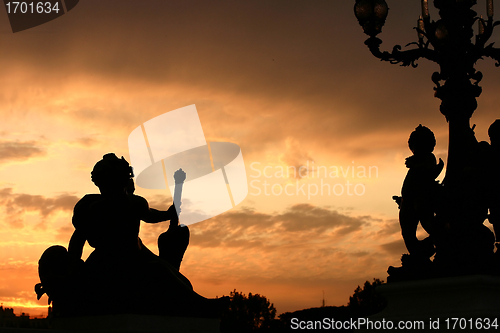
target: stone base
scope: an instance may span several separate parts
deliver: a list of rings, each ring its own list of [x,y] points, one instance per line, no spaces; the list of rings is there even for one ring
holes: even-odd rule
[[[148,333],[220,333],[220,319],[216,318],[175,317],[129,314],[119,314],[121,315],[90,316],[54,319],[53,326],[53,330],[59,333],[79,332],[106,333],[131,333],[135,332]]]
[[[425,324],[426,330],[419,330],[419,332],[431,331],[435,332],[439,330],[447,331],[447,318],[450,327],[456,323],[456,330],[464,331],[478,331],[475,327],[477,318],[481,324],[485,324],[485,318],[497,319],[496,323],[500,330],[500,277],[483,275],[464,276],[391,283],[379,286],[376,290],[388,300],[388,306],[381,312],[367,319],[373,321],[392,321],[395,326],[401,321],[421,321]],[[461,322],[455,322],[452,318],[464,318]],[[472,323],[464,320],[473,318]],[[461,324],[467,329],[459,329]],[[491,332],[498,329],[490,328]]]

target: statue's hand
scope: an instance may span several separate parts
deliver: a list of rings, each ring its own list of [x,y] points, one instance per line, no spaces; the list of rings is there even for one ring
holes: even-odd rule
[[[178,212],[174,204],[172,204],[167,211],[169,213],[168,215],[170,220],[178,219],[178,213],[179,213],[180,215],[181,209],[179,206]]]
[[[174,176],[175,184],[179,184],[184,182],[186,178],[186,173],[180,167],[174,174]]]

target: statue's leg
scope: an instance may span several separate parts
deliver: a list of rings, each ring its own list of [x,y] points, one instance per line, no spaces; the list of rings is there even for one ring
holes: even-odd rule
[[[500,242],[500,195],[491,195],[492,198],[490,199],[489,210],[490,213],[488,219],[489,221],[493,226],[494,231],[495,235],[495,240],[496,242]]]
[[[413,200],[405,202],[403,198],[403,200],[400,211],[400,222],[402,230],[403,239],[408,250],[411,255],[418,256],[422,258],[430,258],[435,253],[434,240],[435,233],[434,218],[434,213],[427,201],[429,200]],[[430,236],[420,241],[416,236],[417,229],[419,221],[423,228]]]
[[[427,210],[422,210],[419,215],[419,219],[421,224],[423,228],[429,235],[433,235],[435,231],[434,218],[434,212],[430,209],[425,209]]]
[[[189,243],[190,234],[189,230],[187,226],[170,226],[168,230],[160,235],[158,239],[159,257],[165,260],[178,270],[180,269],[180,265],[184,255]]]
[[[160,283],[164,284],[166,280],[172,279],[176,281],[175,283],[180,283],[184,285],[189,290],[193,290],[191,282],[166,260],[161,258],[155,254],[145,246],[140,238],[138,239],[140,246],[140,251],[141,261],[147,265],[152,269],[151,267],[156,267],[159,269],[159,273],[155,273],[159,276],[163,274],[160,272],[169,272],[168,274],[173,276],[167,278],[163,277],[160,279]]]
[[[405,203],[403,198],[400,210],[399,217],[399,221],[400,223],[402,236],[405,244],[410,254],[415,254],[418,250],[418,240],[416,236],[416,233],[419,220],[417,215],[415,211],[406,203]]]
[[[442,232],[436,225],[436,221],[433,210],[427,207],[418,214],[418,218],[422,227],[429,235],[428,237],[421,241],[419,241],[419,248],[420,254],[428,258],[429,258],[436,252],[435,245],[437,245],[439,241],[442,236]]]
[[[189,280],[167,261],[153,254],[153,256],[149,255],[147,248],[145,247],[141,249],[141,255],[146,261],[141,261],[140,270],[145,273],[141,275],[140,282],[134,286],[136,295],[142,299],[136,304],[141,304],[139,311],[144,311],[148,313],[164,314],[186,316],[217,317],[220,310],[228,306],[228,298],[209,299],[202,296],[195,292]]]

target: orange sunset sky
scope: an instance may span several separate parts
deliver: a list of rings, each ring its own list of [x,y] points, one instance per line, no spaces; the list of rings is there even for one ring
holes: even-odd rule
[[[400,256],[405,250],[399,229],[398,210],[390,196],[398,194],[407,170],[403,160],[412,153],[407,149],[408,134],[421,123],[434,130],[437,140],[436,155],[446,161],[447,123],[438,110],[440,101],[433,97],[431,75],[439,66],[421,59],[416,69],[383,63],[374,58],[363,43],[366,38],[353,15],[354,1],[311,0],[238,0],[222,1],[82,0],[72,11],[46,24],[13,34],[5,10],[0,9],[0,303],[32,315],[46,313],[47,296],[38,301],[32,287],[38,282],[37,262],[44,249],[53,244],[67,245],[73,229],[71,219],[73,206],[83,195],[99,191],[90,180],[90,169],[108,151],[129,159],[127,137],[134,128],[157,115],[195,103],[208,141],[230,141],[241,146],[249,183],[249,194],[241,204],[224,214],[190,226],[192,238],[180,271],[192,281],[196,291],[207,297],[227,295],[233,290],[263,294],[273,302],[279,313],[320,306],[324,290],[327,305],[345,305],[357,285],[375,277],[385,279],[388,265],[399,265]],[[389,17],[381,35],[385,51],[418,39],[414,29],[420,12],[420,1],[389,0]],[[479,106],[472,119],[478,140],[487,140],[487,127],[499,116],[500,71],[491,60],[480,61],[476,67],[484,73]],[[167,209],[172,200],[168,191],[137,189],[136,193],[148,199],[152,207]],[[156,253],[156,237],[168,227],[166,223],[142,225],[140,237]],[[306,189],[326,183],[337,188],[337,194],[308,195]],[[278,170],[308,166],[308,175],[279,175]],[[315,175],[317,165],[350,172]],[[347,182],[358,187],[358,193],[350,192],[338,193]],[[486,0],[479,0],[475,9],[484,16]],[[266,196],[264,181],[276,190]],[[276,192],[288,184],[291,195]],[[292,190],[304,184],[306,194]],[[500,40],[499,32],[491,40]]]

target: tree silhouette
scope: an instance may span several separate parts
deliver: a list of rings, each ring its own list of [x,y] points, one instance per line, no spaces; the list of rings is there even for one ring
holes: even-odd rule
[[[235,290],[230,293],[231,300],[229,308],[223,315],[221,319],[221,332],[226,333],[239,333],[261,331],[269,331],[273,326],[275,324],[276,310],[274,306],[265,296],[249,293],[248,296]]]
[[[387,304],[387,302],[383,296],[377,294],[375,290],[377,286],[382,285],[385,281],[378,279],[374,278],[372,284],[368,281],[365,282],[363,288],[359,286],[354,290],[354,294],[349,297],[348,307],[357,312],[362,316],[368,316],[380,312]]]

